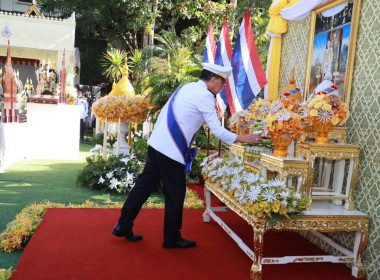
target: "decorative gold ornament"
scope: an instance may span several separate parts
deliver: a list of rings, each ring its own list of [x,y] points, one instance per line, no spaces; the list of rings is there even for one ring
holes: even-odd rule
[[[127,61],[127,57],[125,57],[125,61],[122,72],[122,77],[118,82],[117,84],[114,84],[112,89],[109,95],[114,96],[121,96],[125,95],[130,96],[130,97],[135,96],[135,91],[133,87],[128,78],[129,71],[128,68]]]
[[[288,153],[288,147],[291,143],[292,142],[292,138],[290,137],[283,137],[283,135],[273,135],[271,138],[272,143],[275,147],[273,152],[273,156],[280,157],[287,157]]]
[[[127,57],[123,68],[122,77],[116,85],[115,83],[109,95],[101,98],[93,104],[93,111],[96,117],[103,121],[106,119],[109,122],[117,123],[118,121],[132,123],[138,123],[146,119],[149,109],[151,106],[149,98],[142,95],[136,95],[133,87],[128,78],[128,74]]]
[[[331,123],[332,122],[328,122],[322,123],[324,122],[315,121],[312,126],[315,131],[317,132],[317,136],[315,140],[316,143],[321,144],[328,144],[330,141],[328,134],[329,132],[333,131],[334,127]]]
[[[347,127],[334,127],[332,131],[328,132],[328,135],[327,135],[330,140],[335,140],[341,143],[346,143],[347,139]],[[317,132],[313,130],[312,126],[305,126],[304,129],[303,133],[299,140],[297,141],[298,143],[312,140],[314,141],[317,136]]]

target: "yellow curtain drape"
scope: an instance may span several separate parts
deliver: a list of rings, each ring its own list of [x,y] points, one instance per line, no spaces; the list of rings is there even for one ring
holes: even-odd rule
[[[268,99],[272,101],[278,99],[279,93],[279,78],[280,68],[281,56],[282,38],[280,37],[272,37],[270,59],[269,65],[268,80]]]
[[[267,67],[269,67],[268,76],[268,99],[273,100],[278,99],[279,95],[279,79],[281,56],[281,52],[282,42],[281,35],[287,32],[288,27],[287,20],[283,18],[280,13],[282,9],[291,7],[301,0],[279,0],[276,5],[272,5],[269,10],[270,19],[267,28],[267,32],[274,34],[281,37],[272,36],[271,47],[269,56],[270,60]]]
[[[277,4],[278,5],[272,5],[269,10],[269,14],[270,18],[267,28],[267,32],[276,34],[278,35],[283,34],[287,32],[287,20],[283,19],[280,14],[280,11],[288,4],[288,0],[279,0]]]

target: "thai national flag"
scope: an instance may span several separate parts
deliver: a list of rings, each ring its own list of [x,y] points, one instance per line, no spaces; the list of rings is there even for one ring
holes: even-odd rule
[[[203,62],[210,63],[214,64],[215,62],[216,46],[214,36],[213,34],[214,30],[212,22],[211,21],[209,28],[206,40],[206,44],[204,53],[204,57]]]
[[[203,62],[206,62],[215,64],[216,46],[214,36],[213,34],[214,30],[212,22],[211,21],[206,40],[206,45],[204,53],[204,57]],[[219,95],[217,95],[216,100],[216,104],[220,118],[222,118],[223,114],[225,110],[226,106],[223,101]]]
[[[217,47],[215,63],[222,66],[231,67],[232,48],[228,32],[227,18],[226,18],[223,25],[222,30]],[[219,93],[220,99],[224,102],[223,106],[228,105],[230,109],[231,114],[233,115],[237,112],[242,110],[236,94],[234,79],[231,74],[226,80],[226,85],[224,89]]]
[[[247,109],[255,97],[267,83],[267,79],[258,54],[251,24],[251,20],[249,11],[247,11],[244,16],[243,20],[240,27],[231,61],[231,64],[233,68],[233,77],[236,87],[236,93],[241,109]]]

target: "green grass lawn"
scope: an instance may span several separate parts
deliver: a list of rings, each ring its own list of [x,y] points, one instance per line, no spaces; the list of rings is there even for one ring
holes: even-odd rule
[[[47,201],[66,204],[72,203],[77,204],[81,204],[87,200],[100,204],[124,203],[127,194],[113,194],[97,190],[91,190],[84,188],[75,187],[76,176],[87,156],[89,156],[89,150],[94,146],[90,145],[81,145],[79,159],[70,161],[66,160],[45,160],[25,159],[18,162],[3,173],[0,173],[0,233],[4,231],[8,223],[13,220],[18,213],[25,207],[35,202],[43,202]],[[22,252],[5,253],[0,250],[0,268],[4,268],[15,267]],[[153,194],[148,201],[153,202],[163,202],[163,197],[159,194]]]

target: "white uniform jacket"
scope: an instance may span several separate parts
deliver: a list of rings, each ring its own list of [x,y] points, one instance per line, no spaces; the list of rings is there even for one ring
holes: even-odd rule
[[[76,105],[81,106],[80,113],[81,114],[80,118],[84,120],[87,117],[88,113],[88,105],[87,101],[83,98],[79,98],[81,99],[77,99],[74,101],[74,105]]]
[[[215,110],[216,106],[215,99],[213,95],[207,88],[206,84],[201,80],[184,85],[176,95],[173,104],[173,111],[180,126],[187,140],[188,146],[194,134],[197,132],[204,122],[206,122],[212,133],[227,144],[230,145],[236,140],[237,135],[222,127]],[[148,142],[149,145],[161,153],[178,162],[185,164],[183,157],[171,137],[167,124],[167,113],[170,99],[165,105],[161,111]]]

